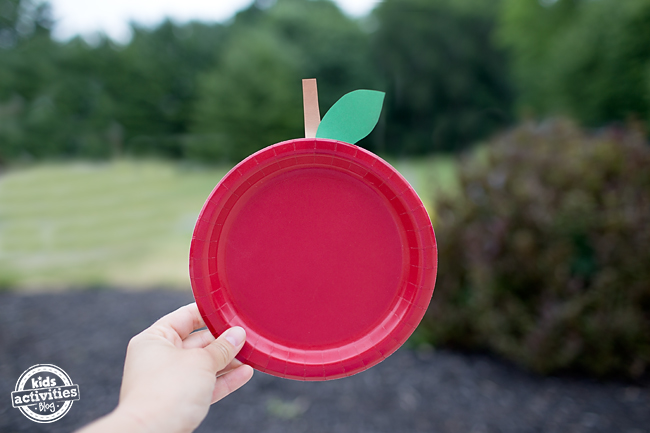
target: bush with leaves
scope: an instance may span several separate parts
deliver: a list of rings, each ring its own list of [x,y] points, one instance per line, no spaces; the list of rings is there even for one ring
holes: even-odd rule
[[[586,134],[568,122],[556,121],[539,124],[526,124],[497,139],[459,165],[459,193],[438,200],[436,225],[440,262],[437,288],[423,327],[434,343],[466,349],[487,349],[542,373],[577,371],[597,376],[639,377],[648,371],[650,363],[650,148],[641,134],[618,129],[603,130],[594,135]]]

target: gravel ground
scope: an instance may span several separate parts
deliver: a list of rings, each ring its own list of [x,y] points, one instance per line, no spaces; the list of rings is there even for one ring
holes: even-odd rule
[[[460,354],[446,351],[415,351],[403,348],[378,366],[350,378],[321,383],[305,383],[279,379],[257,372],[249,384],[213,407],[198,432],[392,432],[616,432],[633,433],[650,432],[650,387],[613,382],[600,383],[578,378],[542,378],[486,356]],[[165,291],[132,292],[110,291],[92,291],[34,295],[0,294],[0,432],[46,431],[57,432],[71,431],[108,412],[116,405],[126,345],[129,339],[165,313],[192,301],[191,294]],[[20,374],[30,366],[38,363],[51,363],[63,368],[80,387],[81,398],[64,418],[52,424],[36,424],[11,407],[10,395]]]

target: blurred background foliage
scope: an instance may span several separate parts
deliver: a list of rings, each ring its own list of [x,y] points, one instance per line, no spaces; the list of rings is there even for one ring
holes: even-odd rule
[[[434,299],[427,313],[428,337],[436,343],[463,348],[485,348],[545,373],[566,370],[581,371],[596,375],[616,374],[637,378],[647,370],[650,359],[650,175],[650,147],[640,133],[606,128],[595,135],[587,135],[569,121],[550,121],[541,124],[527,123],[493,140],[481,153],[466,157],[459,165],[460,191],[440,197],[436,205],[440,269]]]
[[[317,76],[323,113],[344,93],[359,88],[385,89],[389,97],[380,128],[361,145],[385,154],[408,155],[460,150],[512,121],[513,88],[504,49],[496,45],[491,35],[497,24],[497,3],[487,8],[482,2],[424,1],[386,1],[371,16],[363,20],[350,19],[329,1],[289,0],[256,3],[225,24],[165,22],[153,29],[133,26],[133,37],[127,45],[118,45],[104,37],[91,46],[80,37],[64,43],[51,40],[48,4],[27,0],[3,0],[0,76],[0,157],[5,162],[56,157],[108,158],[117,155],[149,155],[204,161],[235,161],[268,144],[302,135],[300,78]]]
[[[562,114],[569,115],[587,126],[598,126],[616,121],[640,120],[647,124],[650,114],[650,2],[643,0],[601,0],[595,1],[573,0],[555,0],[533,1],[503,0],[503,9],[498,37],[502,44],[510,49],[514,75],[517,79],[520,107],[535,115]]]
[[[108,158],[117,155],[149,155],[204,161],[237,161],[253,151],[280,140],[302,136],[300,77],[318,77],[323,113],[341,95],[355,88],[374,88],[388,92],[382,124],[362,145],[379,153],[402,156],[463,150],[520,118],[564,114],[591,128],[616,121],[648,123],[650,83],[650,0],[504,0],[485,2],[478,0],[385,0],[366,19],[352,20],[327,0],[296,0],[258,1],[225,24],[165,22],[152,29],[133,24],[133,38],[123,46],[103,37],[91,45],[79,37],[63,43],[52,40],[49,32],[53,24],[48,4],[34,0],[3,0],[0,21],[0,157],[4,162],[56,157]]]
[[[384,90],[387,95],[379,126],[358,144],[384,156],[413,184],[430,212],[440,247],[439,279],[432,305],[414,341],[460,348],[490,350],[540,372],[580,371],[599,376],[643,377],[650,367],[650,275],[648,271],[650,189],[647,133],[650,120],[650,0],[384,0],[366,17],[352,20],[328,0],[259,0],[225,23],[166,21],[152,28],[132,24],[132,40],[121,45],[103,36],[89,42],[79,37],[63,42],[52,39],[53,18],[47,2],[36,0],[0,0],[0,170],[6,169],[0,180],[0,288],[170,284],[187,287],[187,248],[194,220],[211,188],[231,165],[264,146],[304,135],[300,78],[317,77],[322,115],[345,92],[361,88]]]

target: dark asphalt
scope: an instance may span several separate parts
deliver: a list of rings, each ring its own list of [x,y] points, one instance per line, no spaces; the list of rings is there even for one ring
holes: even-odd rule
[[[650,432],[650,391],[648,387],[615,382],[600,383],[581,378],[545,378],[524,372],[510,365],[486,356],[458,354],[446,351],[425,352],[403,348],[381,364],[353,377],[324,383],[304,383],[279,379],[257,372],[251,382],[239,391],[213,406],[198,432],[360,432],[611,432],[634,433]],[[126,345],[129,338],[166,313],[193,300],[189,293],[154,291],[134,293],[108,290],[37,295],[0,294],[0,432],[69,432],[110,411],[116,405]],[[20,374],[28,367],[49,362],[63,368],[80,388],[81,398],[64,418],[54,424],[36,424],[11,407],[10,395]]]

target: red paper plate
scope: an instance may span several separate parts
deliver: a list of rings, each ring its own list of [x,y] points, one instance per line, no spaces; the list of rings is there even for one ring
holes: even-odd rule
[[[241,361],[269,374],[299,380],[328,380],[353,375],[380,362],[402,345],[420,322],[432,296],[437,268],[437,249],[433,230],[426,210],[415,192],[397,171],[377,156],[357,146],[335,140],[310,138],[286,141],[266,148],[247,158],[232,169],[214,189],[203,207],[196,225],[190,249],[190,277],[197,304],[208,328],[217,336],[235,324],[247,330],[247,341],[238,356]]]

